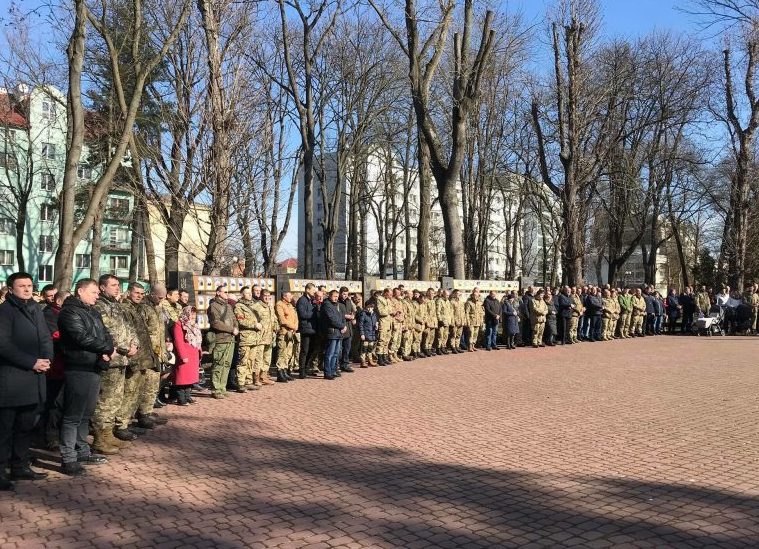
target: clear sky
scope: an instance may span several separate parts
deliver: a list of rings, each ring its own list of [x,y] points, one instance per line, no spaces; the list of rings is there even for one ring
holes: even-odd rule
[[[692,33],[707,41],[711,40],[713,36],[703,32],[699,33],[699,28],[695,18],[676,9],[688,6],[689,0],[599,0],[603,19],[601,31],[603,37],[625,37],[633,39],[644,35],[654,30]],[[555,5],[555,0],[501,0],[507,12],[520,11],[524,16],[528,24],[540,25],[549,7]],[[13,2],[23,11],[26,12],[43,3],[42,0],[0,0],[0,32],[7,21],[6,16]],[[297,255],[297,215],[294,215],[287,238],[283,244],[281,258]],[[44,18],[38,18],[40,28],[33,35],[44,36]],[[4,39],[0,33],[0,46],[3,46]],[[548,55],[547,51],[540,51],[538,55]]]

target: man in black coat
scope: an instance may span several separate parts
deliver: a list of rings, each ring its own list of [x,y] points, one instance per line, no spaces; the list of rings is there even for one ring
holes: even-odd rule
[[[340,358],[340,366],[337,372],[338,376],[341,371],[350,373],[354,371],[350,364],[350,358],[353,336],[353,326],[356,321],[356,307],[351,298],[348,287],[340,287],[339,308],[344,317],[347,330],[343,335]]]
[[[575,306],[570,294],[571,291],[569,286],[564,286],[561,291],[556,300],[556,308],[558,309],[559,323],[559,332],[561,336],[561,344],[572,344],[572,339],[569,332],[571,318],[572,318]]]
[[[103,322],[100,314],[94,307],[99,295],[98,282],[92,279],[84,279],[77,282],[74,295],[65,300],[58,318],[61,348],[65,366],[64,409],[61,424],[61,441],[62,473],[73,476],[83,474],[82,464],[98,464],[106,462],[105,457],[92,454],[87,438],[89,431],[89,422],[98,401],[101,371],[104,363],[110,362],[116,353],[114,342]]]
[[[33,427],[46,399],[46,382],[44,374],[50,367],[53,356],[53,341],[41,309],[33,299],[33,279],[28,273],[13,273],[7,280],[9,291],[5,301],[0,306],[0,490],[12,490],[14,486],[12,480],[38,480],[48,475],[31,470],[29,463],[29,449]],[[10,466],[10,479],[6,474],[6,466]]]
[[[324,379],[329,380],[334,380],[337,376],[337,363],[342,343],[343,337],[347,332],[346,321],[339,308],[339,294],[336,289],[329,292],[329,298],[323,302],[320,311],[320,323],[326,343],[327,341],[324,362]]]
[[[315,350],[317,315],[317,307],[313,304],[313,299],[317,289],[313,283],[308,283],[305,287],[304,292],[296,302],[296,310],[299,324],[298,331],[300,335],[299,368],[299,377],[304,380],[307,376],[307,370],[312,361]]]

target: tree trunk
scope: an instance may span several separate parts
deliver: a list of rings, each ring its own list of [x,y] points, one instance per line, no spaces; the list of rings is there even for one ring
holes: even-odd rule
[[[68,71],[67,120],[66,155],[61,198],[60,202],[59,243],[54,262],[54,284],[61,289],[68,289],[72,287],[73,271],[73,258],[76,245],[74,241],[75,199],[77,180],[77,169],[82,153],[84,137],[84,111],[81,98],[82,91],[81,82],[83,69],[86,26],[86,5],[84,0],[75,0],[74,4],[75,16],[74,25],[67,49]]]
[[[421,130],[418,130],[418,142],[417,151],[419,171],[418,175],[419,181],[419,216],[417,233],[418,280],[430,280],[430,242],[431,220],[431,186],[429,168],[429,150],[421,134]]]
[[[144,237],[142,231],[143,224],[142,219],[143,212],[139,207],[135,196],[135,206],[133,210],[131,224],[130,223],[131,235],[130,254],[129,277],[130,282],[139,280],[141,276],[140,267],[144,259],[143,258],[144,247],[143,243]]]
[[[169,280],[169,273],[179,271],[179,253],[181,245],[181,239],[185,218],[188,212],[187,205],[185,201],[172,195],[170,215],[166,221],[167,231],[167,236],[164,244],[165,256],[165,280]]]
[[[100,266],[102,247],[103,219],[103,212],[105,207],[106,207],[108,195],[106,193],[100,203],[99,211],[94,220],[92,228],[90,277],[97,280],[100,275]],[[134,239],[134,233],[131,238]]]
[[[158,281],[155,257],[155,252],[147,206],[147,204],[144,196],[141,196],[140,203],[140,207],[142,210],[142,214],[141,218],[142,222],[142,234],[144,239],[145,253],[145,261],[148,273],[148,280],[151,285],[155,284]]]
[[[17,213],[17,218],[15,222],[15,246],[16,260],[19,272],[26,272],[24,253],[25,232],[27,217],[27,208],[28,200],[24,204],[19,203],[19,207]]]

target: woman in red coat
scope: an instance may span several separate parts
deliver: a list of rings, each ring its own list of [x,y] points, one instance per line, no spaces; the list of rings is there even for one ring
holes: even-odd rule
[[[179,321],[174,324],[173,329],[174,348],[176,356],[175,375],[175,386],[178,404],[184,406],[194,402],[191,396],[191,387],[199,381],[199,367],[201,354],[202,334],[196,322],[197,316],[197,310],[191,306],[186,306],[182,310]]]

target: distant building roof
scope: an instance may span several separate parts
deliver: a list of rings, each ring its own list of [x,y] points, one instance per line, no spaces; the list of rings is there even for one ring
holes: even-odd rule
[[[21,128],[27,127],[28,121],[20,110],[20,106],[8,92],[0,92],[0,125]]]
[[[295,258],[288,258],[278,263],[278,266],[283,268],[292,269],[297,269],[298,265],[298,260]]]

